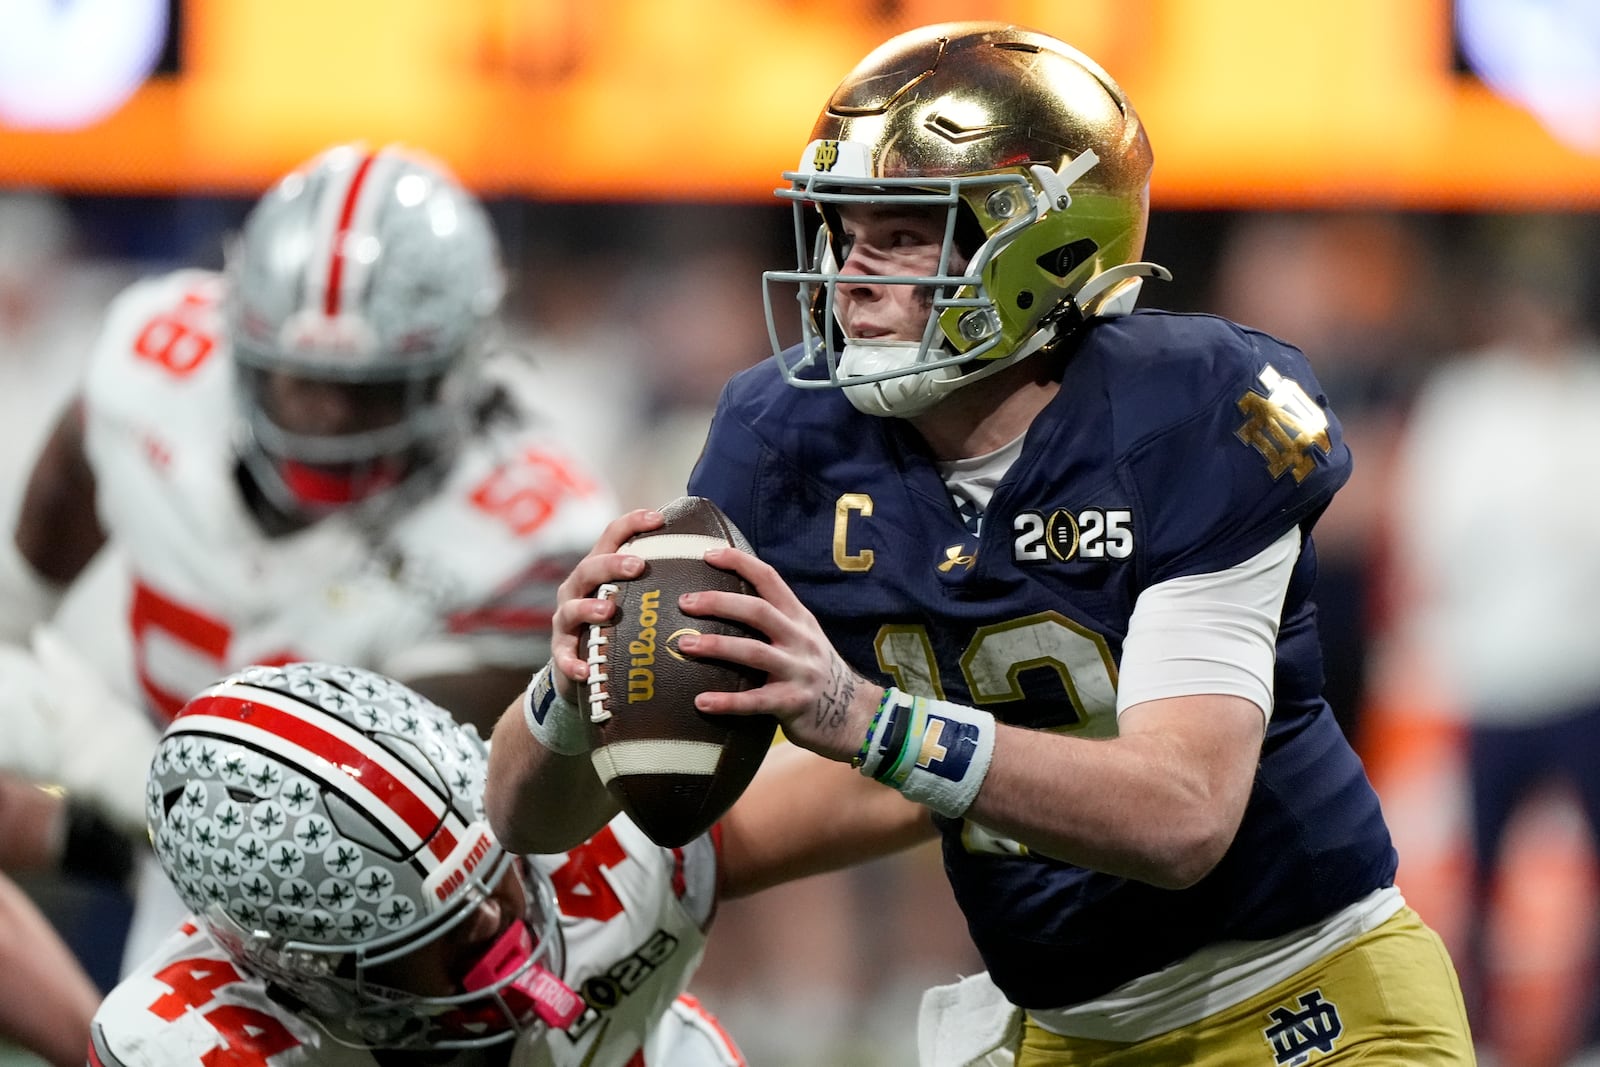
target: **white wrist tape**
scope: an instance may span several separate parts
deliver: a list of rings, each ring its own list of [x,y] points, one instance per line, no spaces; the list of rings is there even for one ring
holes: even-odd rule
[[[0,603],[5,607],[0,613],[0,639],[10,643],[25,644],[27,636],[35,625],[53,616],[63,597],[64,590],[54,585],[37,572],[16,546],[11,530],[0,528]]]
[[[899,790],[910,799],[954,819],[963,815],[976,797],[992,759],[996,729],[994,717],[988,712],[944,701],[911,696],[891,687],[886,694],[864,744],[859,770],[867,776]]]
[[[551,751],[564,755],[577,755],[590,751],[591,745],[588,723],[578,706],[564,699],[551,681],[552,666],[548,664],[536,674],[524,695],[523,708],[525,722],[529,731],[539,743]]]

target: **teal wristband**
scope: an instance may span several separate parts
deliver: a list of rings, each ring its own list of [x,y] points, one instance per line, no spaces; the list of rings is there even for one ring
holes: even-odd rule
[[[886,769],[896,763],[904,748],[908,715],[905,711],[912,706],[914,698],[892,686],[885,690],[861,751],[858,768],[863,775],[881,781]]]
[[[877,732],[885,710],[891,699],[892,687],[885,689],[858,752],[851,762],[851,766],[858,769],[862,767],[867,759],[874,737]]]
[[[922,735],[926,727],[926,717],[921,698],[911,697],[909,703],[897,708],[895,728],[887,740],[891,746],[898,737],[892,761],[881,766],[875,776],[878,780],[897,789],[902,788],[917,758],[914,753],[920,748]]]

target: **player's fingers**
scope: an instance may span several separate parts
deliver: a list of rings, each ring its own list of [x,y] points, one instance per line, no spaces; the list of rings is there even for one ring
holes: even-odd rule
[[[589,595],[601,582],[637,576],[643,565],[636,557],[622,557],[635,560],[619,570],[618,549],[639,533],[659,527],[665,521],[660,513],[650,509],[636,509],[615,518],[605,527],[595,545],[558,587],[558,596],[563,600]]]
[[[722,634],[686,633],[677,637],[677,647],[682,653],[698,658],[719,660],[739,664],[772,676],[786,676],[794,671],[789,656],[768,642],[751,638]]]
[[[558,599],[563,603],[592,597],[595,591],[605,583],[631,579],[640,576],[646,565],[642,558],[631,555],[608,552],[591,554],[580,561],[558,588]]]
[[[740,624],[761,634],[772,644],[778,646],[793,646],[805,643],[808,632],[804,619],[788,618],[773,605],[759,597],[725,591],[705,590],[681,595],[679,599],[679,607],[687,616],[720,619]]]
[[[710,565],[739,574],[754,587],[758,596],[776,605],[785,613],[792,613],[794,609],[805,610],[798,598],[774,568],[754,555],[732,548],[718,548],[707,551],[703,559]]]
[[[593,554],[602,554],[613,553],[625,543],[641,532],[659,528],[665,521],[661,513],[652,509],[635,509],[613,519],[605,528],[595,546]]]
[[[737,715],[771,715],[787,726],[807,704],[804,691],[790,682],[770,682],[757,688],[738,692],[722,691],[705,691],[695,696],[695,708],[709,714]]]
[[[555,616],[551,646],[553,661],[557,669],[574,681],[583,682],[588,676],[587,650],[584,643],[587,627],[592,624],[604,625],[612,620],[617,610],[615,603],[609,599],[601,597],[582,597],[564,600],[558,608]]]

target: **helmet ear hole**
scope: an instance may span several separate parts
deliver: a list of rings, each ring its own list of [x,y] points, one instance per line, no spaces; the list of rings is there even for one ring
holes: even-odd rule
[[[182,797],[185,790],[182,788],[170,789],[163,793],[161,800],[161,811],[164,817],[170,815],[171,811]]]
[[[1056,277],[1064,279],[1080,266],[1094,257],[1099,249],[1097,244],[1090,238],[1082,238],[1068,244],[1056,247],[1038,257],[1035,261],[1041,270]]]

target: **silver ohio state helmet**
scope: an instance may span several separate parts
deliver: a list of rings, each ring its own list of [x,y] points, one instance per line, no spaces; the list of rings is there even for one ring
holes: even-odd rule
[[[242,457],[269,499],[290,514],[320,515],[385,493],[433,469],[451,454],[473,396],[474,371],[504,291],[504,276],[497,242],[484,207],[439,164],[412,150],[392,146],[373,151],[356,144],[330,149],[278,182],[252,209],[229,261],[228,325],[237,364]],[[298,433],[275,419],[267,389],[274,374],[348,386],[353,403],[375,398],[392,417],[349,433]]]
[[[341,1043],[365,1047],[448,1048],[494,1043],[540,1026],[553,996],[577,998],[559,982],[563,959],[554,893],[547,876],[501,849],[481,812],[487,750],[475,731],[403,685],[368,671],[320,663],[247,668],[189,700],[165,732],[151,764],[146,795],[150,835],[162,869],[196,918],[239,965],[303,1005],[305,1014]],[[522,878],[524,914],[513,919],[454,995],[428,996],[375,983],[372,972],[444,937],[468,921],[505,878]]]

